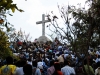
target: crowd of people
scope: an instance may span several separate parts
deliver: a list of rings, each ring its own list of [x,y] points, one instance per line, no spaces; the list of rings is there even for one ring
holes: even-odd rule
[[[33,42],[35,43],[29,42],[25,42],[18,44],[20,43],[17,43],[18,47],[17,46],[18,50],[15,48],[14,47],[12,43],[11,49],[12,49],[14,53],[12,54],[17,55],[15,56],[20,59],[17,60],[15,59],[10,56],[8,56],[5,60],[1,60],[0,63],[0,75],[100,75],[100,47],[98,47],[98,50],[94,51],[93,49],[89,49],[88,51],[88,55],[82,53],[76,52],[74,52],[68,48],[66,44],[62,45],[56,38],[55,41],[53,43],[47,42],[45,44],[41,44],[38,42]]]

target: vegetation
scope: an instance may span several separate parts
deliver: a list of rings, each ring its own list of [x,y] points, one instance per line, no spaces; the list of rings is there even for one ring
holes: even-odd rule
[[[63,26],[59,24],[58,23],[57,21],[58,17],[54,15],[53,16],[52,18],[51,15],[49,15],[47,16],[50,21],[51,19],[51,24],[48,26],[51,31],[57,35],[57,38],[59,35],[60,39],[60,40],[64,40],[61,42],[64,42],[71,45],[73,49],[73,50],[77,52],[78,51],[82,52],[87,53],[87,52],[90,46],[91,47],[96,48],[100,43],[100,38],[99,40],[100,36],[100,14],[99,16],[100,12],[100,0],[87,0],[86,3],[86,4],[88,7],[88,9],[84,8],[86,7],[81,7],[81,4],[79,4],[79,8],[77,8],[74,6],[72,6],[68,5],[67,7],[63,6],[61,8],[58,4],[58,6],[60,13],[62,20],[63,18],[64,25],[65,26]],[[51,30],[50,27],[53,27]]]
[[[12,29],[12,25],[7,21],[7,15],[9,14],[11,17],[12,15],[11,13],[10,15],[10,10],[14,13],[16,9],[21,12],[23,12],[23,10],[19,9],[18,9],[17,5],[13,3],[13,0],[0,0],[0,57],[4,58],[9,55],[12,55],[12,53],[9,47],[9,43],[8,39],[9,39],[5,32],[4,31],[5,28],[7,33],[8,32]]]
[[[21,41],[30,41],[32,37],[31,37],[29,33],[27,35],[24,30],[24,33],[21,28],[19,31],[17,31],[13,28],[12,27],[11,31],[7,32],[9,39],[10,42],[15,42],[19,39]]]

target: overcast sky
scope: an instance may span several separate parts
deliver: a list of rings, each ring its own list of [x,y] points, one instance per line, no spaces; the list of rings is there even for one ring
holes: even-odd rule
[[[13,24],[16,29],[16,31],[20,30],[21,27],[22,31],[25,31],[27,35],[29,32],[31,37],[32,35],[32,40],[34,40],[36,38],[40,37],[42,34],[42,26],[41,24],[37,25],[36,24],[37,21],[41,21],[42,19],[42,14],[50,13],[50,11],[52,11],[57,15],[59,14],[58,7],[57,9],[57,4],[62,5],[60,6],[64,5],[68,5],[68,3],[69,1],[69,4],[74,5],[78,4],[76,3],[80,3],[84,4],[85,0],[68,0],[70,1],[66,0],[26,0],[28,1],[22,0],[14,0],[14,3],[16,3],[18,7],[24,10],[24,11],[25,12],[21,13],[17,11],[12,15],[14,16],[8,16],[8,22],[9,20],[11,24]],[[51,34],[50,31],[47,30],[47,27],[45,32],[49,34]]]

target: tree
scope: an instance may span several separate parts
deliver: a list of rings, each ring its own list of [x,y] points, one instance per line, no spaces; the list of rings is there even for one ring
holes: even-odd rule
[[[13,28],[12,27],[11,31],[7,32],[10,42],[16,42],[17,40],[18,39],[23,42],[23,41],[27,41],[26,42],[31,40],[32,37],[31,37],[29,33],[27,35],[24,30],[24,33],[21,28],[19,29],[21,30],[17,31]]]
[[[13,0],[0,0],[0,27],[6,27],[8,32],[9,31],[10,31],[9,25],[12,25],[7,21],[6,17],[8,17],[5,15],[9,14],[11,17],[12,15],[10,12],[11,9],[13,13],[14,13],[16,9],[21,12],[23,12],[23,10],[19,9],[18,9],[17,5],[13,3]]]
[[[48,25],[50,31],[51,31],[55,34],[53,35],[58,35],[56,37],[63,43],[71,44],[73,47],[77,47],[74,45],[76,45],[77,37],[76,39],[77,29],[74,29],[76,28],[72,25],[70,24],[72,24],[71,19],[71,12],[70,14],[71,10],[71,9],[69,5],[65,8],[64,6],[62,7],[61,8],[58,4],[58,8],[60,12],[61,18],[62,18],[64,23],[61,25],[60,26],[57,22],[58,17],[55,15],[53,15],[53,12],[51,12],[53,17],[50,16],[52,15],[48,15],[47,17],[49,21],[50,19],[51,23],[49,26]]]
[[[51,24],[49,27],[49,30],[51,25],[55,28],[56,29],[52,29],[55,30],[51,32],[53,32],[60,36],[60,39],[65,40],[68,42],[66,43],[70,43],[74,51],[80,50],[78,51],[82,52],[87,53],[87,52],[89,48],[90,47],[94,47],[94,48],[98,46],[100,43],[100,21],[99,23],[100,17],[99,19],[100,15],[99,16],[100,12],[99,10],[100,8],[100,1],[98,0],[87,0],[86,3],[87,5],[88,3],[88,9],[85,9],[85,7],[81,7],[80,8],[81,4],[79,4],[79,8],[74,7],[76,6],[72,6],[68,5],[67,7],[64,6],[60,8],[59,4],[58,7],[60,11],[61,17],[63,19],[65,27],[60,27],[62,26],[58,24],[57,21],[57,16],[53,15],[52,19],[49,14],[48,16],[47,16],[50,21],[51,19]]]
[[[8,38],[5,33],[6,32],[3,32],[0,28],[0,57],[4,58],[8,55],[12,55],[12,53],[9,47],[9,43]]]
[[[11,9],[14,14],[15,10],[16,9],[21,12],[23,12],[23,10],[19,9],[18,9],[17,5],[13,3],[13,0],[0,0],[0,57],[4,58],[9,55],[12,55],[12,53],[9,47],[9,44],[8,37],[3,29],[8,29],[5,31],[9,32],[12,27],[12,25],[7,21],[6,16],[8,13],[11,17],[13,15],[9,13],[11,12],[10,11]]]
[[[75,20],[74,25],[77,26],[80,31],[80,34],[77,35],[77,38],[81,40],[78,41],[83,40],[80,42],[85,43],[83,44],[85,45],[81,47],[82,50],[82,47],[84,47],[86,51],[90,48],[88,47],[94,47],[94,48],[98,46],[100,43],[100,38],[99,40],[100,36],[100,24],[99,26],[100,22],[99,23],[100,18],[99,20],[100,14],[99,16],[100,12],[99,9],[100,9],[99,5],[100,7],[100,1],[98,0],[87,0],[86,3],[88,3],[89,7],[88,11],[87,9],[86,11],[85,8],[81,8],[77,9],[74,11],[72,11],[73,17]]]

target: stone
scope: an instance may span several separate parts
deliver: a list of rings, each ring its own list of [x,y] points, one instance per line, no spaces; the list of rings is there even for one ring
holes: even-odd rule
[[[41,36],[36,40],[40,43],[46,43],[48,41],[52,41],[50,39],[45,36]]]

